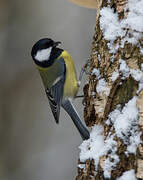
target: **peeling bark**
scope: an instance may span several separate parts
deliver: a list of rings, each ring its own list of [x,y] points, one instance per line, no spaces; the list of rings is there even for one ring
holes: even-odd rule
[[[104,37],[100,28],[99,20],[100,16],[98,12],[97,14],[96,26],[95,31],[94,40],[92,44],[89,83],[85,85],[84,90],[84,103],[85,101],[84,116],[85,122],[87,126],[91,127],[95,124],[104,126],[104,136],[105,140],[109,133],[114,135],[114,129],[111,125],[107,125],[106,121],[110,112],[111,112],[116,108],[119,103],[122,109],[125,104],[135,96],[137,96],[137,106],[139,113],[139,124],[138,124],[140,131],[143,132],[143,91],[142,89],[138,94],[137,91],[139,87],[139,82],[134,79],[131,75],[123,80],[122,75],[120,71],[119,76],[114,82],[112,79],[113,72],[119,71],[120,62],[120,58],[124,60],[130,69],[137,70],[141,70],[141,63],[143,63],[143,56],[140,52],[138,44],[141,44],[141,40],[135,45],[126,42],[123,48],[119,47],[117,51],[114,55],[114,61],[111,61],[113,54],[109,52],[108,42]],[[131,169],[135,170],[137,178],[143,179],[143,144],[139,145],[136,155],[131,153],[127,156],[125,153],[127,147],[121,139],[116,136],[115,135],[114,139],[117,143],[117,154],[120,160],[115,169],[111,171],[111,179],[113,180],[121,176],[125,172]],[[78,175],[75,180],[104,180],[105,178],[103,174],[103,165],[106,158],[110,157],[110,153],[105,156],[101,156],[98,167],[98,170],[95,174],[94,160],[90,159],[83,163],[79,161],[78,165],[86,165],[82,168],[78,167]],[[103,0],[100,3],[98,11],[103,7],[107,7],[107,4],[114,9],[114,11],[118,13],[120,20],[128,16],[128,12],[125,12],[124,10],[127,0],[113,0],[109,3]],[[96,88],[97,88],[98,79],[96,79],[96,76],[92,73],[94,68],[99,69],[100,71],[100,79],[103,78],[106,80],[108,91],[109,89],[109,95],[105,92],[98,93]],[[121,42],[120,38],[115,40],[113,45],[116,46],[116,44]],[[142,132],[141,139],[143,140],[143,133]],[[93,92],[96,92],[96,95],[93,95]]]

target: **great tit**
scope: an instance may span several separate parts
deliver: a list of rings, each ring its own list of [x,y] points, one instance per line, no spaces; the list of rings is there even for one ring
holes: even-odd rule
[[[74,99],[77,93],[79,88],[79,84],[77,78],[75,67],[74,63],[72,58],[68,52],[62,49],[57,47],[62,42],[55,42],[51,39],[47,38],[43,38],[36,42],[32,48],[31,55],[37,68],[39,72],[44,85],[45,91],[48,98],[51,109],[56,122],[57,123],[59,122],[60,108],[61,107],[65,108],[64,109],[69,115],[73,121],[79,132],[83,140],[89,139],[89,132],[85,126],[83,124],[70,99]]]

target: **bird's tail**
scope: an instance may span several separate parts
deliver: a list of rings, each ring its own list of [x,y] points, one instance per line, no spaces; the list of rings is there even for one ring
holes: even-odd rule
[[[66,111],[73,121],[79,132],[83,140],[85,140],[89,139],[90,135],[89,132],[86,127],[85,127],[80,119],[80,118],[74,107],[70,101],[71,100],[66,100],[62,102],[62,106],[64,109]]]

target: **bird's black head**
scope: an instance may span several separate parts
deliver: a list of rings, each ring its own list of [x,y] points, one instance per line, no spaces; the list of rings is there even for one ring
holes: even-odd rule
[[[45,63],[46,60],[47,62],[50,58],[51,54],[54,48],[55,50],[56,46],[57,46],[62,42],[55,42],[51,39],[47,38],[43,38],[36,42],[32,48],[31,55],[34,61],[36,62]]]

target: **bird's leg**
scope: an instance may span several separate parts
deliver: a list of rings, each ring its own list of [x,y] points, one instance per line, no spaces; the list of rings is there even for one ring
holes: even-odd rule
[[[87,68],[89,67],[90,59],[87,59],[87,60],[85,64],[81,69],[78,82],[78,86],[80,87],[81,81],[84,73],[89,74],[89,72],[87,72]],[[83,98],[85,96],[83,95],[77,95],[76,94],[75,99],[79,98]]]
[[[85,96],[83,95],[78,95],[74,97],[76,98],[75,99],[79,98],[83,98]]]
[[[84,98],[82,100],[82,105],[85,106],[85,102],[84,95],[78,95],[73,98],[75,99],[80,98]]]
[[[81,69],[78,82],[78,86],[80,87],[81,81],[84,73],[89,74],[89,72],[87,72],[87,68],[89,67],[90,59],[87,59],[86,63],[85,64]]]

